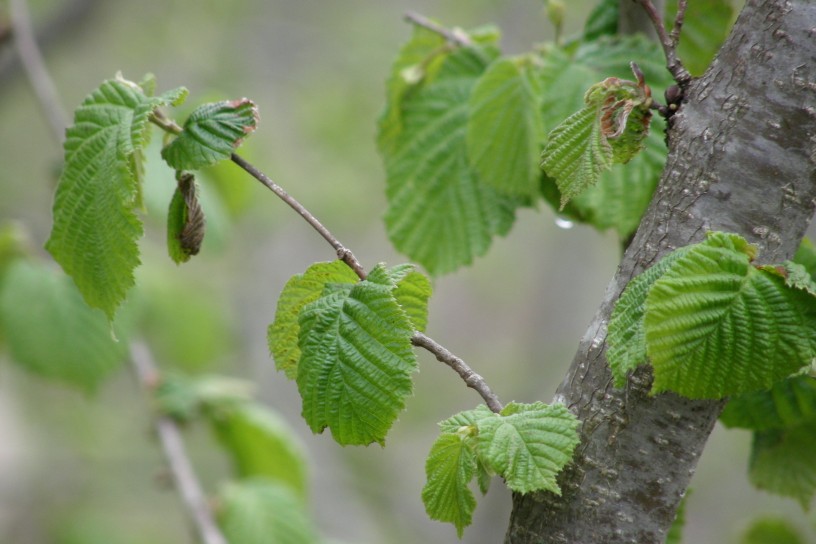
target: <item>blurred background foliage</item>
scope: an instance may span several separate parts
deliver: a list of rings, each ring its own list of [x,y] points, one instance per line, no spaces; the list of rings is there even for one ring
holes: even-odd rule
[[[390,63],[412,30],[401,18],[410,9],[463,28],[494,22],[503,30],[503,51],[520,53],[553,36],[540,0],[437,0],[265,0],[143,0],[31,0],[36,26],[46,29],[45,57],[67,110],[75,107],[89,91],[119,70],[132,81],[149,72],[156,74],[160,91],[182,85],[190,88],[189,108],[208,100],[250,96],[260,107],[262,124],[242,152],[308,207],[370,268],[375,262],[402,263],[387,241],[381,219],[385,206],[383,170],[372,140]],[[196,374],[216,372],[251,380],[262,402],[279,413],[304,443],[309,462],[311,510],[322,534],[342,542],[390,544],[455,541],[455,528],[427,520],[420,498],[426,456],[437,431],[435,423],[460,410],[474,408],[480,399],[447,368],[421,352],[414,398],[388,437],[388,447],[340,448],[327,436],[313,436],[301,419],[297,387],[275,371],[266,346],[266,327],[273,320],[276,299],[286,280],[315,261],[333,259],[332,250],[283,204],[229,163],[210,170],[202,183],[209,228],[201,255],[179,268],[165,256],[163,223],[174,180],[155,154],[149,157],[145,200],[147,232],[133,313],[162,367]],[[21,371],[5,351],[0,357],[0,543],[116,544],[193,542],[180,501],[168,485],[164,465],[150,428],[150,409],[138,384],[125,366],[89,393]],[[521,210],[510,237],[496,240],[488,255],[473,266],[435,281],[428,332],[481,373],[504,401],[549,401],[618,263],[619,245],[616,236],[560,221],[547,207]],[[42,246],[51,227],[50,208],[62,154],[52,139],[10,46],[0,49],[0,223],[16,222],[31,251],[44,258]],[[685,542],[735,542],[754,514],[791,515],[805,532],[812,526],[795,503],[753,491],[746,480],[749,433],[717,429],[701,461],[686,512]],[[206,489],[214,492],[230,475],[229,464],[210,429],[192,426],[185,436]],[[501,542],[510,508],[510,494],[497,484],[480,503],[463,543]],[[578,32],[594,0],[575,0],[567,8],[565,33]]]

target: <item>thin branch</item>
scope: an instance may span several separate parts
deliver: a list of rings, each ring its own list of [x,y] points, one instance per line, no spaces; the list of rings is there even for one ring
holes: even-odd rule
[[[176,423],[166,416],[158,416],[155,421],[156,430],[176,485],[202,544],[229,544],[214,521],[208,502],[185,450],[180,431]],[[67,117],[62,109],[59,97],[46,68],[32,31],[27,6],[25,0],[11,0],[12,32],[28,77],[35,90],[38,100],[46,115],[56,140],[62,142],[67,124]],[[159,375],[149,349],[143,344],[134,341],[130,349],[130,361],[139,381],[146,390],[151,391],[158,382]]]
[[[321,235],[335,250],[338,258],[347,264],[362,281],[367,277],[365,270],[350,250],[345,247],[318,219],[286,191],[253,165],[235,153],[232,153],[231,160],[274,193],[295,211]]]
[[[448,41],[458,46],[471,46],[473,43],[465,32],[458,29],[449,30],[421,15],[414,12],[407,12],[404,16],[405,20],[413,25],[421,27],[431,31],[443,37]]]
[[[234,152],[231,157],[233,161],[274,193],[301,216],[305,220],[336,250],[338,257],[346,263],[357,275],[361,280],[366,278],[366,272],[352,252],[348,249],[336,238],[302,205],[294,198],[262,172]],[[502,409],[502,405],[498,398],[490,389],[482,377],[476,373],[460,358],[455,355],[432,339],[421,333],[417,332],[410,338],[413,345],[424,348],[435,356],[437,360],[452,368],[465,382],[467,386],[478,392],[492,411],[498,412]]]
[[[464,381],[468,387],[477,391],[491,410],[496,413],[500,412],[503,407],[497,396],[491,390],[488,385],[481,376],[473,371],[462,359],[458,357],[429,337],[424,334],[419,332],[415,332],[411,339],[412,344],[416,346],[421,347],[434,354],[437,360],[447,365],[457,372]]]
[[[178,490],[200,540],[204,544],[228,544],[214,520],[208,501],[196,476],[194,469],[186,452],[180,430],[174,420],[164,415],[155,417],[155,427],[163,451]],[[133,342],[130,352],[131,364],[140,382],[146,391],[153,391],[159,380],[159,374],[149,349],[143,343]]]
[[[676,49],[679,44],[682,27],[684,23],[684,19],[687,6],[687,0],[678,0],[677,13],[676,11],[674,24],[670,35],[670,39]]]
[[[64,140],[64,130],[68,123],[68,118],[61,106],[59,96],[45,66],[44,61],[36,42],[26,0],[10,0],[10,9],[12,34],[21,62],[36,95],[52,133],[58,143]]]
[[[657,33],[667,61],[667,68],[677,83],[681,88],[685,88],[692,79],[691,75],[677,56],[677,44],[679,40],[679,34],[678,21],[680,27],[682,27],[686,5],[686,1],[680,0],[678,4],[678,9],[674,28],[671,36],[667,34],[665,26],[661,17],[651,0],[637,0],[641,5],[651,20]],[[675,40],[675,30],[678,32]]]

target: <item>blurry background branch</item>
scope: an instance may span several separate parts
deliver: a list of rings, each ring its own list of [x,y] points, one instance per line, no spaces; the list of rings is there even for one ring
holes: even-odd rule
[[[175,484],[188,512],[195,531],[203,544],[228,544],[218,528],[205,495],[184,447],[182,436],[177,423],[169,417],[161,415],[155,418],[155,427]],[[68,118],[60,103],[60,99],[36,42],[26,0],[11,0],[11,32],[25,72],[33,88],[40,107],[48,122],[53,137],[61,144],[67,127]],[[130,361],[140,382],[150,395],[159,381],[159,374],[150,352],[144,343],[134,342],[131,347]]]
[[[194,529],[202,544],[227,544],[227,540],[221,533],[213,517],[210,505],[197,477],[184,445],[182,435],[176,422],[168,416],[159,415],[153,420],[163,453],[167,461],[176,487],[185,505]],[[160,379],[159,373],[149,349],[144,343],[134,342],[131,347],[130,360],[139,381],[150,399]]]

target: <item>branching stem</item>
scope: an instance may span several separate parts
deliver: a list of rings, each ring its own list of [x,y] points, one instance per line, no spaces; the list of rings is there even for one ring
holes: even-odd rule
[[[416,26],[424,28],[442,36],[448,41],[458,46],[471,46],[472,42],[468,35],[459,29],[450,30],[415,12],[408,12],[403,16],[406,21]]]
[[[683,65],[677,54],[677,47],[687,5],[687,0],[678,0],[678,7],[671,35],[667,33],[666,29],[661,16],[651,0],[637,0],[641,5],[651,20],[656,31],[667,61],[667,68],[677,83],[681,88],[685,88],[693,77]]]
[[[61,105],[58,94],[46,67],[41,53],[36,42],[26,0],[10,0],[11,34],[22,64],[55,140],[61,143],[64,138],[64,131],[68,124],[68,118]]]
[[[184,447],[181,433],[175,421],[165,415],[158,415],[154,421],[155,429],[176,486],[202,544],[227,544],[227,541],[216,524],[206,497],[197,478],[193,467]],[[131,346],[130,355],[131,363],[139,381],[148,393],[154,390],[159,380],[159,374],[150,352],[146,345],[135,341]]]
[[[234,152],[230,159],[266,187],[293,209],[327,241],[335,250],[339,259],[346,263],[357,275],[362,280],[366,278],[365,270],[351,251],[342,244],[321,222],[293,197],[261,171]],[[502,409],[502,404],[481,376],[475,372],[460,358],[423,333],[415,332],[411,339],[412,344],[425,349],[435,356],[437,360],[449,366],[465,381],[466,385],[479,393],[489,408],[496,413]]]

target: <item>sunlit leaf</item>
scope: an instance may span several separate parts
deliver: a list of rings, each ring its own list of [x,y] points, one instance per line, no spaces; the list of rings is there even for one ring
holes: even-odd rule
[[[231,154],[257,127],[259,117],[256,105],[249,99],[243,98],[235,100],[204,104],[192,112],[184,124],[183,131],[169,144],[162,149],[162,156],[171,167],[177,170],[196,170],[229,158]]]
[[[805,291],[788,287],[780,276],[749,265],[755,250],[739,237],[732,235],[718,235],[696,246],[671,265],[670,269],[654,283],[646,299],[645,331],[647,351],[655,371],[654,393],[669,389],[692,398],[717,398],[767,388],[811,362],[816,344],[816,299]],[[722,245],[712,244],[718,239]]]
[[[485,254],[496,234],[506,234],[513,222],[518,201],[500,195],[497,191],[479,180],[466,156],[466,135],[468,115],[468,103],[473,86],[495,55],[494,51],[483,47],[460,48],[446,56],[433,80],[401,99],[401,129],[393,144],[381,148],[386,167],[388,207],[385,218],[388,234],[397,249],[421,264],[433,275],[449,272],[472,262],[475,257]]]
[[[135,212],[141,196],[137,175],[149,115],[156,107],[180,101],[187,91],[179,90],[157,97],[147,97],[139,86],[120,77],[105,82],[82,102],[75,112],[74,123],[66,132],[64,169],[60,178],[53,207],[54,224],[46,248],[74,280],[87,303],[103,310],[110,321],[134,283],[133,271],[139,263],[139,253],[136,241],[142,236],[142,225]]]
[[[478,427],[479,456],[491,471],[503,477],[511,490],[523,493],[540,490],[548,490],[560,495],[560,489],[555,478],[572,458],[573,451],[579,442],[577,431],[580,422],[567,408],[560,404],[548,405],[538,402],[527,405],[510,403],[495,417],[479,419]]]
[[[426,461],[426,472],[427,482],[422,491],[422,499],[429,517],[434,520],[453,523],[456,528],[458,536],[462,537],[464,528],[472,523],[472,514],[476,506],[476,501],[472,492],[468,486],[474,475],[477,468],[476,454],[467,441],[467,437],[460,434],[442,433],[433,445]]]
[[[532,197],[537,193],[540,178],[539,155],[544,133],[540,111],[540,96],[538,68],[531,57],[500,58],[489,66],[473,88],[469,103],[470,114],[467,127],[466,141],[469,160],[481,180],[504,193]]]
[[[356,275],[342,260],[312,264],[303,275],[295,275],[288,281],[279,297],[274,322],[268,327],[268,344],[275,361],[276,369],[284,371],[288,379],[296,379],[301,352],[298,343],[300,327],[298,317],[302,308],[320,297],[327,283],[342,283],[351,284],[358,280]]]
[[[342,284],[325,290],[321,297],[303,307],[299,314],[301,358],[297,370],[297,383],[303,402],[303,416],[314,433],[329,427],[335,440],[341,444],[356,444],[383,443],[387,432],[404,406],[405,398],[413,392],[411,375],[416,369],[416,362],[410,339],[415,329],[393,295],[393,281],[386,272],[377,272],[376,268],[365,280],[352,285]]]

